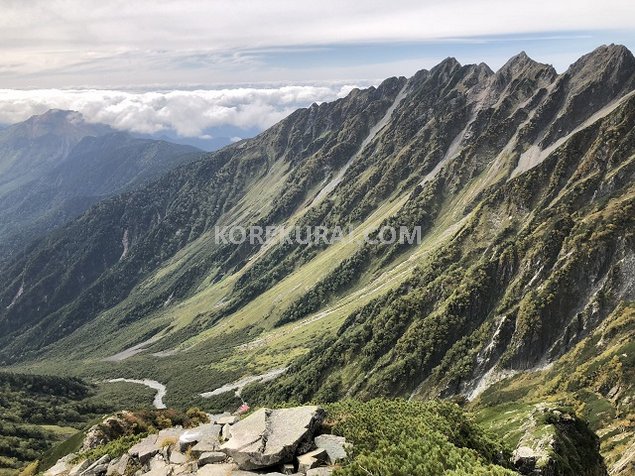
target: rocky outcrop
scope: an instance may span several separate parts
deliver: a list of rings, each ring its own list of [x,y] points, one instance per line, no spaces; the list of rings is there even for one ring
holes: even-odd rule
[[[528,476],[556,476],[566,474],[576,474],[582,476],[606,476],[608,472],[599,453],[599,442],[595,434],[589,430],[585,423],[580,420],[574,415],[539,403],[524,424],[525,431],[512,455],[512,463],[514,467],[520,474]]]
[[[127,476],[131,474],[157,476],[199,475],[204,476],[246,476],[259,474],[276,475],[303,475],[322,476],[331,474],[333,467],[326,466],[342,460],[346,455],[345,448],[347,444],[344,438],[331,435],[320,435],[315,437],[324,417],[324,411],[316,405],[275,410],[265,408],[257,411],[241,420],[238,416],[226,414],[210,416],[210,422],[191,429],[175,427],[147,436],[129,449],[123,456],[116,458],[106,455],[95,461],[85,460],[73,466],[72,462],[78,459],[81,455],[68,455],[45,473],[46,476]],[[225,441],[223,435],[228,435],[229,439]]]
[[[230,439],[220,448],[235,460],[242,469],[256,469],[291,462],[297,452],[303,453],[310,449],[313,444],[311,438],[323,417],[323,411],[318,407],[299,407],[287,409],[274,410],[263,408],[231,427]]]

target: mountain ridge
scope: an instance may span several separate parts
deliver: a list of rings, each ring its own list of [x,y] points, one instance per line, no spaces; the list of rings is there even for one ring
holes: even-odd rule
[[[166,142],[134,138],[127,133],[115,130],[106,125],[87,123],[81,114],[73,111],[51,110],[10,127],[0,133],[0,167],[3,171],[0,187],[0,235],[2,242],[0,249],[0,261],[5,261],[20,248],[25,246],[32,239],[79,215],[91,205],[101,199],[141,185],[159,176],[174,166],[190,161],[203,152],[191,147],[174,145]]]
[[[242,397],[257,402],[320,399],[327,402],[347,396],[478,397],[489,386],[559,361],[635,296],[629,267],[634,255],[633,220],[635,157],[632,141],[635,119],[635,64],[622,48],[610,45],[585,56],[561,74],[520,54],[494,73],[485,65],[461,65],[450,59],[408,78],[389,78],[376,88],[357,90],[337,101],[301,109],[253,139],[234,144],[168,174],[147,186],[99,203],[74,222],[35,243],[0,273],[0,360],[16,369],[80,374],[94,378],[155,378],[168,386],[168,402],[207,405],[199,395],[246,376],[291,366],[278,380],[246,387]],[[395,245],[343,243],[316,247],[276,242],[264,246],[215,244],[214,225],[352,226],[357,237],[386,225],[420,226],[424,236],[420,245]],[[107,358],[133,347],[142,350],[115,362]]]

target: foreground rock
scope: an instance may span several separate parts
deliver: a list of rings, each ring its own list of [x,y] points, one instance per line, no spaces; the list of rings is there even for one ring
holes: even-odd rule
[[[323,419],[324,413],[321,408],[314,406],[307,406],[280,410],[262,409],[230,427],[230,440],[221,446],[221,450],[230,456],[243,470],[258,469],[291,462],[298,453],[305,453],[313,447],[313,435]]]
[[[320,435],[315,438],[315,444],[318,449],[323,449],[327,452],[329,463],[334,464],[345,459],[347,455],[346,451],[347,445],[345,437],[327,434]]]
[[[97,460],[74,463],[78,455],[68,455],[46,472],[46,476],[194,476],[241,476],[258,475],[281,476],[324,476],[332,474],[333,468],[325,466],[342,460],[346,455],[346,442],[344,438],[331,435],[315,435],[324,417],[324,410],[315,406],[307,406],[278,410],[262,409],[243,419],[227,414],[210,416],[211,423],[205,423],[189,430],[178,427],[166,429],[146,437],[130,448],[126,454],[116,459],[107,454]]]

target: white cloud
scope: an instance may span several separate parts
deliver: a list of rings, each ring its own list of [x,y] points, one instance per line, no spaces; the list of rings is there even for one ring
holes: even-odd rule
[[[174,80],[191,82],[202,76],[208,84],[218,76],[220,81],[235,81],[242,76],[262,74],[257,51],[335,44],[350,44],[407,41],[432,41],[481,36],[633,29],[635,25],[635,3],[631,0],[606,0],[600,3],[595,0],[398,0],[387,3],[383,0],[348,1],[324,0],[313,2],[290,0],[180,0],[108,0],[0,0],[0,54],[3,64],[0,68],[0,84],[13,87],[88,85],[122,87],[126,75],[133,84],[166,83]]]
[[[108,124],[118,129],[141,133],[155,133],[170,129],[185,137],[201,137],[208,128],[231,125],[244,129],[254,128],[264,129],[275,123],[298,108],[308,106],[314,102],[332,101],[347,94],[355,86],[343,84],[326,84],[322,85],[303,85],[205,90],[177,90],[162,92],[134,92],[111,90],[70,90],[52,89],[28,90],[0,89],[0,123],[10,124],[22,121],[35,114],[40,114],[51,108],[79,111],[88,121]]]

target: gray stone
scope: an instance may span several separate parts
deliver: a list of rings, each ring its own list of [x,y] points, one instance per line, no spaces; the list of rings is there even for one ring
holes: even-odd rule
[[[247,470],[259,469],[293,461],[296,451],[312,446],[312,436],[322,419],[324,414],[323,410],[315,406],[306,406],[285,409],[273,410],[264,408],[259,410],[231,427],[231,438],[221,446],[221,450],[231,456],[238,465],[240,469]]]
[[[217,419],[216,423],[220,425],[232,425],[240,421],[240,417],[233,415],[225,415]]]
[[[157,445],[157,435],[150,435],[129,449],[128,454],[133,457],[136,457],[142,465],[148,462],[153,457],[158,454],[160,449]]]
[[[128,454],[124,454],[122,457],[112,461],[110,463],[107,470],[107,476],[121,476],[125,475],[128,465],[130,461],[130,458]]]
[[[198,461],[198,466],[203,466],[209,464],[217,463],[226,460],[227,457],[225,453],[217,451],[212,451],[214,452],[209,452],[203,453],[199,456]]]
[[[160,469],[166,467],[168,464],[165,460],[163,456],[159,454],[157,454],[150,460],[148,465],[150,470]]]
[[[328,452],[324,449],[317,449],[308,453],[301,455],[297,457],[298,465],[298,471],[301,473],[306,473],[310,469],[316,468],[325,464],[328,459]]]
[[[321,468],[317,468],[311,469],[306,472],[306,476],[329,476],[333,474],[334,469],[330,467],[319,467]]]
[[[325,449],[328,454],[330,464],[334,464],[346,458],[347,456],[346,450],[347,444],[345,438],[339,436],[326,434],[317,436],[314,441],[317,448]]]
[[[205,452],[216,451],[220,445],[219,437],[222,427],[219,425],[207,423],[199,426],[193,429],[186,430],[180,433],[179,444],[181,452],[185,452],[188,448],[192,447],[193,453],[197,456]]]
[[[199,469],[197,473],[198,476],[231,476],[234,471],[238,469],[237,465],[232,463],[231,464],[227,463],[228,464],[215,464],[207,465]]]
[[[109,455],[104,455],[85,469],[84,471],[80,473],[80,476],[94,476],[107,473],[107,471],[110,460],[111,459]]]
[[[169,463],[179,465],[184,464],[187,462],[187,458],[185,454],[181,453],[180,451],[172,450],[169,455]]]
[[[176,475],[184,475],[194,474],[197,472],[198,466],[195,462],[188,462],[188,463],[180,465],[174,466],[174,469],[173,474]]]
[[[204,453],[214,452],[220,449],[220,441],[216,438],[204,438],[203,440],[198,442],[190,450],[192,455],[197,458]]]
[[[158,466],[150,470],[150,471],[144,474],[147,476],[172,476],[174,471],[174,467],[170,465],[165,465],[161,466]]]
[[[90,466],[91,466],[91,464],[88,460],[84,460],[76,465],[70,470],[69,475],[70,476],[78,476]]]

